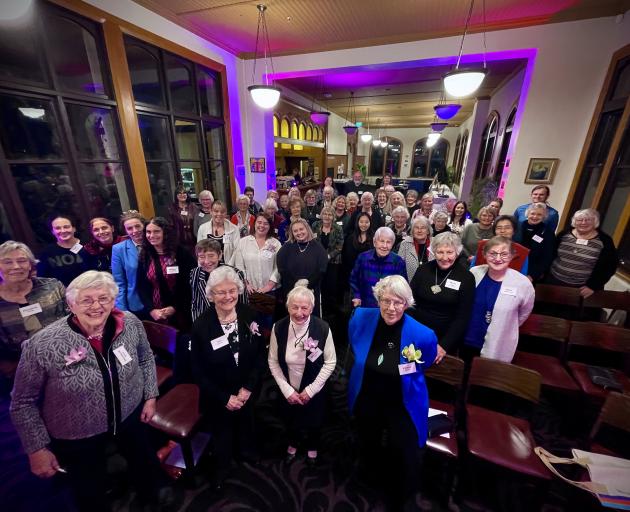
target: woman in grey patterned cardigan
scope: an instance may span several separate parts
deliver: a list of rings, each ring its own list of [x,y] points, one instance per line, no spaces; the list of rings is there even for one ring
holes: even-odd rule
[[[131,478],[135,480],[139,495],[147,501],[155,501],[161,477],[159,463],[147,440],[143,424],[152,418],[158,393],[154,359],[142,324],[133,314],[113,308],[118,288],[109,272],[88,271],[73,280],[67,288],[66,299],[72,314],[51,324],[24,342],[12,395],[11,416],[29,459],[32,472],[42,478],[53,477],[57,472],[66,473],[75,493],[80,510],[109,510],[106,497],[106,447],[112,440],[117,442],[128,461]]]

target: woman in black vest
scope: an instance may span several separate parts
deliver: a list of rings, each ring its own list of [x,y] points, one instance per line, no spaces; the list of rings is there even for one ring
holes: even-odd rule
[[[288,429],[287,435],[288,443],[286,460],[290,463],[296,456],[299,435],[304,434],[308,465],[314,465],[317,459],[320,429],[324,418],[325,396],[321,391],[336,366],[336,353],[330,328],[326,322],[312,315],[315,299],[313,292],[307,288],[308,282],[301,278],[287,296],[287,308],[290,315],[274,324],[271,332],[268,361],[271,372],[286,400],[285,413]]]

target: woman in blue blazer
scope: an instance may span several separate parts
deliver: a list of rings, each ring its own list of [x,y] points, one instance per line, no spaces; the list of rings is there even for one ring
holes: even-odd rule
[[[355,418],[360,449],[361,470],[364,475],[393,474],[398,486],[392,499],[412,503],[415,499],[419,489],[422,460],[427,437],[428,407],[428,395],[423,371],[434,362],[437,351],[437,338],[434,332],[404,313],[407,308],[414,305],[412,292],[406,280],[397,274],[381,279],[374,287],[374,295],[378,303],[379,308],[358,308],[349,323],[349,339],[355,358],[348,385],[349,408]],[[378,454],[383,451],[382,441],[385,430],[387,443],[386,452],[395,461],[393,466],[384,470]],[[403,503],[394,503],[397,508]]]

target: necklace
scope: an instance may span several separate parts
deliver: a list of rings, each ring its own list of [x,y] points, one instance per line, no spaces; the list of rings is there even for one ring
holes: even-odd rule
[[[302,249],[299,244],[300,244],[298,241],[298,249],[300,253],[304,253],[307,250],[310,243],[310,239],[306,244],[306,246]]]
[[[304,345],[304,339],[307,335],[309,331],[310,325],[310,320],[308,325],[306,329],[302,335],[298,337],[294,324],[291,322],[290,324],[295,338],[294,347],[297,348],[300,344]]]
[[[439,284],[438,283],[437,270],[437,266],[436,265],[435,274],[435,285],[431,286],[430,290],[434,293],[432,294],[437,294],[441,292],[442,290],[441,286],[446,280],[450,275],[453,270],[452,268]]]

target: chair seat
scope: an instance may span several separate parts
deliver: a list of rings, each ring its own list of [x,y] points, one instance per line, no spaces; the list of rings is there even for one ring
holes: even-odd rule
[[[199,392],[198,387],[193,384],[179,384],[172,389],[157,401],[156,408],[156,412],[150,423],[154,427],[172,437],[187,438],[196,426],[201,417],[198,410]]]
[[[458,450],[457,439],[454,426],[455,426],[455,421],[454,406],[450,404],[431,400],[429,402],[429,407],[435,409],[445,411],[447,415],[453,422],[453,427],[450,433],[450,438],[440,437],[440,436],[427,439],[427,447],[432,450],[438,452],[443,453],[451,457],[458,458]]]
[[[524,420],[473,405],[467,405],[467,417],[468,449],[471,454],[481,459],[506,468],[516,472],[544,479],[552,479],[551,473],[534,453],[535,443],[528,422]]]
[[[570,371],[582,391],[589,396],[598,398],[605,399],[608,393],[608,390],[592,382],[591,378],[588,372],[588,364],[570,361],[568,365]],[[621,385],[625,394],[630,393],[630,379],[622,372],[613,368],[612,371],[616,379]]]
[[[162,366],[156,365],[157,383],[159,388],[170,378],[172,377],[173,373],[172,369]]]
[[[558,359],[553,357],[525,352],[516,352],[512,364],[533,370],[541,374],[542,381],[542,385],[575,393],[579,392],[579,387]]]

